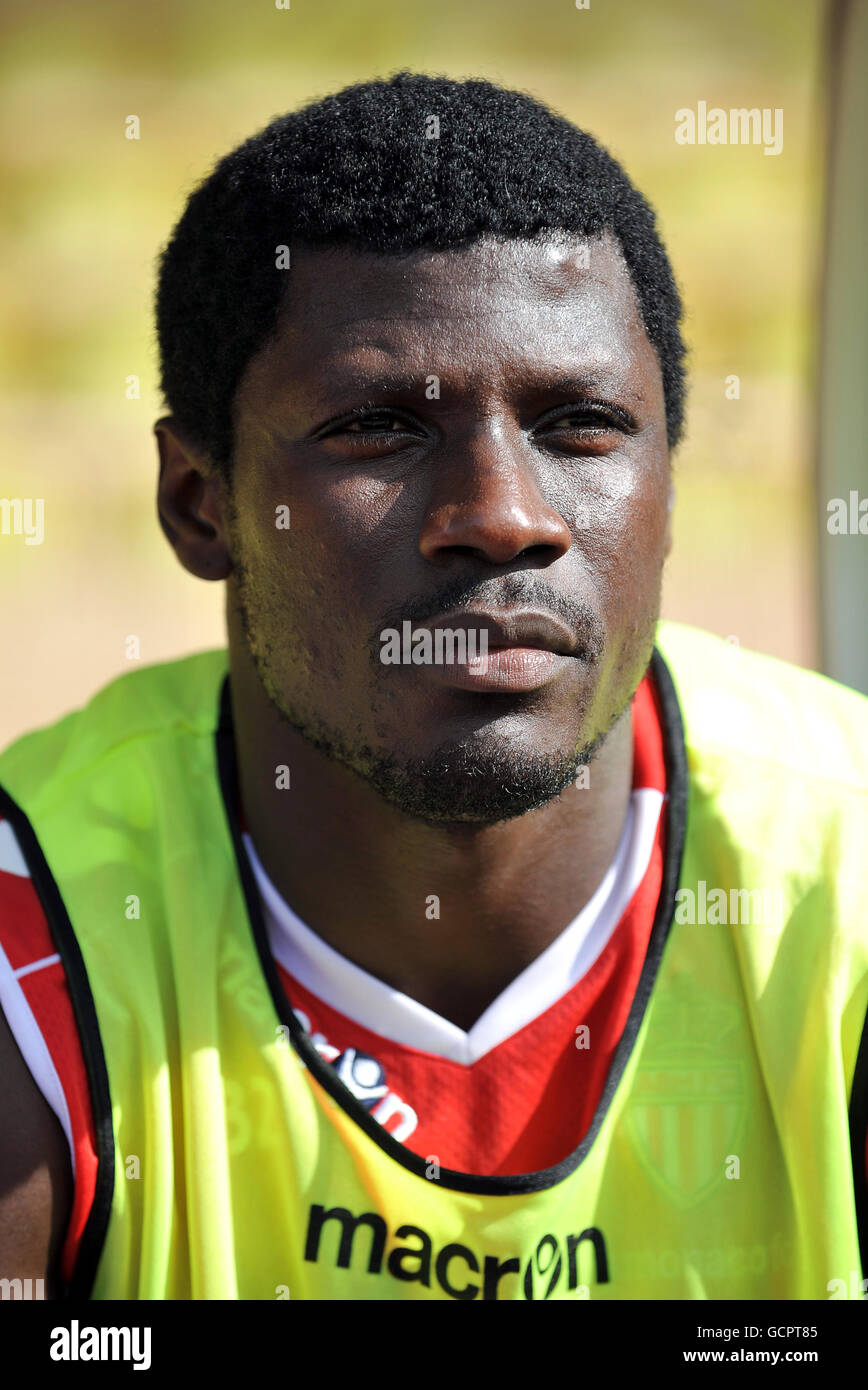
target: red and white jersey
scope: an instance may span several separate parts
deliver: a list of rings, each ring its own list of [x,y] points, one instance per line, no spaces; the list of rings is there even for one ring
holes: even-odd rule
[[[616,855],[593,897],[556,939],[491,1004],[468,1032],[363,970],[330,947],[297,917],[262,869],[249,833],[243,838],[262,897],[270,943],[288,999],[315,1046],[378,1121],[410,1150],[447,1168],[486,1176],[525,1173],[552,1166],[574,1151],[584,1137],[598,1103],[634,997],[655,915],[662,880],[665,786],[663,743],[654,687],[646,675],[633,700],[634,758],[632,793]]]

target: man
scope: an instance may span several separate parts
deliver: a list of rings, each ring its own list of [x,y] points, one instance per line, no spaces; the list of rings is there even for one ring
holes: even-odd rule
[[[864,698],[821,678],[658,619],[684,395],[679,296],[648,205],[596,142],[529,98],[488,85],[405,74],[348,89],[278,121],[224,159],[191,198],[161,262],[157,315],[168,416],[158,422],[160,522],[182,565],[199,578],[226,581],[228,649],[140,670],[111,683],[87,708],[21,740],[1,757],[0,1000],[4,1011],[1,1274],[50,1279],[52,1291],[96,1298],[609,1299],[822,1298],[863,1271],[866,1231],[868,717]]]

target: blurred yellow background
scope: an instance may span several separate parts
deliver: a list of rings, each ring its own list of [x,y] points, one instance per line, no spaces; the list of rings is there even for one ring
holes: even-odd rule
[[[687,437],[674,461],[678,501],[674,551],[667,569],[664,613],[802,665],[819,665],[814,593],[816,554],[811,486],[827,93],[824,87],[825,6],[811,0],[738,0],[712,5],[690,0],[594,0],[583,10],[570,0],[292,0],[288,11],[267,0],[153,0],[141,6],[80,1],[71,6],[2,5],[0,175],[6,216],[0,258],[3,297],[0,497],[45,498],[45,534],[41,546],[0,534],[2,666],[0,670],[0,744],[79,705],[112,676],[130,668],[125,639],[138,636],[143,664],[224,643],[221,585],[198,582],[180,568],[156,523],[154,421],[161,412],[152,310],[156,258],[190,192],[218,157],[277,115],[346,84],[402,68],[487,79],[529,91],[595,135],[620,161],[655,208],[685,301],[690,378]],[[771,157],[756,145],[685,146],[675,143],[675,111],[703,102],[717,106],[783,109],[783,151]],[[125,139],[125,119],[139,116],[141,139]],[[740,399],[726,399],[726,379],[740,377]],[[130,376],[140,378],[140,398],[126,396]]]

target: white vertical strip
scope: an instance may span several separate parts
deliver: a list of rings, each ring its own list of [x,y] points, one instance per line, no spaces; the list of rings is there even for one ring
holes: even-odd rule
[[[61,1124],[68,1142],[73,1176],[75,1181],[75,1158],[70,1117],[62,1086],[47,1045],[21,986],[4,950],[0,944],[0,1006],[23,1058],[41,1093]]]

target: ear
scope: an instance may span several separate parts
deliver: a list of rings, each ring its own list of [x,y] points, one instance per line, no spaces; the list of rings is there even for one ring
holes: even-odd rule
[[[166,416],[154,425],[160,458],[157,504],[161,526],[180,562],[190,573],[202,579],[219,580],[227,578],[232,571],[226,516],[225,486],[218,472],[208,458],[183,438],[174,419]]]
[[[666,527],[664,541],[664,556],[668,557],[672,547],[672,526],[675,497],[675,491],[674,484],[670,481],[668,493],[668,501]]]

